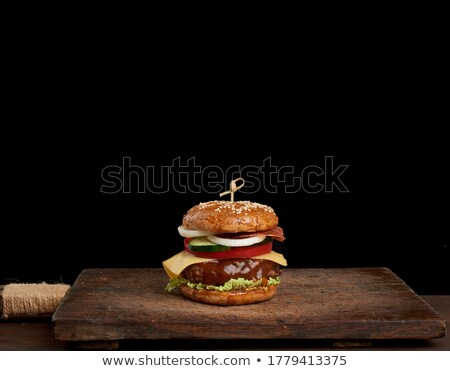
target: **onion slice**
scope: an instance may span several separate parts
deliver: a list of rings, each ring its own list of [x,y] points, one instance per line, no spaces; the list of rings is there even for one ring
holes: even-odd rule
[[[212,234],[213,233],[205,231],[197,230],[190,230],[181,225],[181,226],[178,227],[178,231],[181,236],[187,238],[200,237],[204,236],[208,236]]]
[[[234,239],[224,238],[212,235],[210,235],[206,237],[212,242],[216,243],[220,245],[235,247],[244,246],[249,246],[263,241],[266,237],[267,236],[262,235],[249,237],[247,238],[238,238]]]

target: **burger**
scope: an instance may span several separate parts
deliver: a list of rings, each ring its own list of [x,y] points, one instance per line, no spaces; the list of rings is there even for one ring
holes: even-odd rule
[[[280,266],[287,266],[286,258],[272,250],[273,240],[284,241],[283,229],[278,226],[278,217],[270,206],[248,201],[229,201],[218,200],[198,204],[187,211],[182,220],[182,225],[178,227],[178,232],[184,239],[184,250],[162,263],[170,279],[166,289],[170,292],[178,287],[184,297],[202,303],[226,306],[256,303],[268,300],[275,296],[280,282]]]

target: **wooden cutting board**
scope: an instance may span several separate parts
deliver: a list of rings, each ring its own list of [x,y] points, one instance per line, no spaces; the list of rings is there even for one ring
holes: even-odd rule
[[[221,307],[198,303],[186,299],[179,294],[167,294],[164,289],[168,279],[163,269],[89,269],[82,272],[53,316],[54,336],[59,340],[84,342],[89,341],[112,341],[126,339],[173,339],[192,338],[215,339],[368,339],[427,339],[445,336],[446,322],[436,312],[388,268],[348,268],[344,269],[283,269],[282,281],[276,297],[269,301],[257,304],[228,307]]]

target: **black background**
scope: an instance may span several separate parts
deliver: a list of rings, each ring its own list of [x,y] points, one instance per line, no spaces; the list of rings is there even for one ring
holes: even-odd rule
[[[110,165],[121,166],[123,157],[130,157],[133,165],[160,167],[170,165],[178,156],[184,163],[193,156],[197,166],[217,165],[224,170],[233,165],[259,167],[268,156],[274,166],[293,166],[297,176],[308,165],[324,166],[325,156],[333,156],[335,164],[350,165],[341,178],[350,193],[285,193],[280,186],[278,193],[260,191],[247,195],[237,193],[235,198],[267,203],[276,210],[287,239],[274,248],[285,255],[290,267],[345,267],[388,266],[417,292],[423,294],[450,294],[448,282],[448,192],[450,188],[447,144],[441,127],[444,117],[448,118],[440,92],[442,59],[436,46],[426,42],[380,44],[371,37],[365,41],[342,39],[327,33],[320,44],[306,40],[292,44],[266,39],[265,43],[249,43],[245,46],[229,45],[222,38],[219,46],[190,43],[155,45],[145,48],[113,37],[81,46],[82,54],[63,49],[58,63],[21,70],[20,83],[35,92],[16,107],[20,118],[42,123],[26,129],[18,122],[13,133],[4,136],[5,142],[12,145],[5,158],[4,175],[6,216],[4,241],[0,261],[0,283],[45,281],[72,283],[82,269],[96,267],[161,267],[161,262],[182,249],[182,240],[177,231],[184,212],[197,203],[219,197],[208,193],[178,193],[172,189],[165,194],[139,193],[133,187],[130,193],[102,194],[101,170]]]

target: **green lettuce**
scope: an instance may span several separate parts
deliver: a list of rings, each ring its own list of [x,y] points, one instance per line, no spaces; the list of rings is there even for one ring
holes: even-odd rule
[[[220,291],[240,291],[251,290],[262,286],[262,279],[256,280],[248,280],[243,278],[231,279],[226,282],[221,286],[207,285],[200,283],[193,283],[181,277],[179,277],[170,280],[166,287],[166,291],[169,292],[173,291],[176,288],[184,285],[194,289],[202,289]],[[270,278],[269,277],[267,285],[280,285],[280,277]]]

